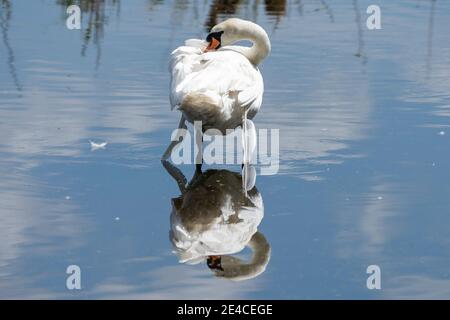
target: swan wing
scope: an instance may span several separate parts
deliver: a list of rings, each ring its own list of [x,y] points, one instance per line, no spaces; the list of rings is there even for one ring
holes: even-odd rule
[[[182,96],[182,92],[176,90],[177,86],[192,73],[198,64],[201,63],[200,58],[202,54],[202,48],[204,44],[204,41],[197,39],[190,39],[185,41],[185,45],[179,47],[172,52],[171,55],[169,70],[171,73],[171,93],[170,98],[172,109],[181,102]]]

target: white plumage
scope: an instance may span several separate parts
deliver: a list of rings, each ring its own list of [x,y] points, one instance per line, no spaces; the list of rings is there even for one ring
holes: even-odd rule
[[[259,63],[269,54],[271,47],[269,39],[264,29],[254,23],[236,18],[231,18],[213,27],[206,41],[195,39],[186,40],[185,45],[174,50],[171,55],[170,69],[171,75],[171,92],[170,97],[172,108],[178,108],[182,113],[179,128],[186,128],[185,120],[190,122],[201,121],[203,132],[211,129],[216,129],[215,133],[210,130],[207,134],[226,134],[228,129],[234,129],[244,123],[246,119],[252,119],[261,107],[264,88],[263,79],[258,67]],[[249,47],[230,45],[238,40],[250,40],[254,45]],[[164,160],[168,158],[173,148],[179,142],[172,142],[167,149],[163,156]],[[245,126],[242,134],[247,135]],[[249,149],[244,147],[244,151]]]
[[[232,202],[232,198],[228,195],[224,195],[223,204],[217,211],[221,213],[209,222],[209,224],[202,227],[189,230],[178,215],[180,214],[174,206],[171,218],[171,240],[176,249],[176,253],[181,263],[195,264],[205,260],[208,255],[228,255],[237,253],[243,250],[250,240],[256,231],[263,217],[264,209],[262,199],[259,193],[248,197],[251,206],[240,206],[237,210],[232,206],[237,204]],[[238,217],[237,221],[231,221],[234,214]],[[195,216],[196,212],[194,212],[190,215]]]
[[[203,53],[201,48],[192,46],[192,41],[187,41],[185,46],[179,47],[172,53],[170,69],[172,73],[171,94],[171,102],[172,108],[179,107],[189,122],[202,121],[204,130],[215,128],[225,134],[226,129],[234,129],[241,125],[244,112],[248,110],[248,118],[252,118],[260,108],[264,89],[262,76],[257,67],[253,66],[245,56],[238,52],[228,48],[223,48],[216,51]]]

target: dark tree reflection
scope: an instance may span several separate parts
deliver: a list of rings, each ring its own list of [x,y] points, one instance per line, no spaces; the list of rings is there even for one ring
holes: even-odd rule
[[[251,10],[256,18],[258,11],[259,0],[254,0],[253,3],[251,1],[239,0],[213,0],[210,7],[207,19],[205,23],[205,27],[208,32],[215,24],[219,23],[219,19],[221,15],[233,16],[238,12],[241,7],[251,7]],[[286,14],[286,0],[264,0],[264,6],[265,14],[269,16],[276,17],[276,24],[280,21],[281,17]]]
[[[427,77],[430,75],[431,71],[432,49],[433,47],[433,39],[434,19],[436,7],[436,0],[430,0],[431,3],[430,8],[429,19],[428,23],[427,44],[427,64],[426,62]]]
[[[14,84],[17,90],[20,91],[23,89],[19,81],[15,65],[15,58],[14,51],[10,43],[9,36],[9,32],[10,22],[12,14],[12,8],[11,4],[9,0],[1,0],[0,25],[2,36],[3,43],[6,49],[7,53],[7,62],[10,74]]]
[[[267,15],[279,17],[284,16],[286,13],[286,0],[265,0],[265,11]]]
[[[364,66],[367,62],[367,57],[365,53],[364,33],[363,30],[363,22],[361,16],[358,0],[353,0],[353,7],[355,14],[355,20],[357,28],[357,38],[358,46],[357,51],[355,54],[356,57],[361,58],[362,63]]]
[[[96,68],[100,65],[101,56],[102,52],[101,47],[101,40],[104,34],[104,26],[108,21],[108,17],[105,12],[105,6],[108,5],[116,8],[117,15],[120,15],[120,0],[107,0],[109,1],[101,0],[57,0],[57,3],[63,7],[63,16],[67,18],[66,12],[66,8],[71,5],[77,5],[80,7],[82,15],[82,21],[88,20],[82,24],[87,26],[82,29],[84,30],[83,37],[83,42],[80,55],[85,56],[90,43],[92,42],[96,48]]]
[[[287,0],[215,0],[207,1],[202,4],[195,0],[176,0],[170,4],[172,6],[169,24],[175,29],[181,24],[187,11],[194,10],[194,21],[200,20],[204,26],[206,31],[209,31],[212,27],[228,17],[241,16],[246,19],[257,21],[259,16],[263,15],[267,16],[272,23],[274,30],[292,7],[298,7],[300,15],[319,11],[323,11],[328,15],[331,22],[334,22],[334,15],[333,11],[326,0],[318,0],[310,2],[308,7],[315,7],[315,9],[305,9],[305,4],[303,0],[294,0],[289,8]],[[99,66],[102,53],[101,42],[104,35],[104,25],[108,23],[108,12],[107,7],[113,8],[119,16],[121,3],[120,0],[56,0],[56,3],[61,6],[63,19],[67,19],[66,8],[71,5],[79,5],[82,13],[82,23],[83,41],[81,49],[81,55],[85,56],[91,44],[96,48],[96,66]],[[163,0],[148,0],[147,9],[155,15],[165,3],[167,6],[167,1]],[[205,3],[208,7],[208,11],[206,17],[201,17],[199,9]],[[9,2],[5,0],[0,0],[0,1]]]
[[[236,13],[238,7],[242,0],[213,0],[211,4],[207,19],[205,23],[206,30],[209,30],[218,23],[218,16],[221,14],[225,14],[232,15]]]

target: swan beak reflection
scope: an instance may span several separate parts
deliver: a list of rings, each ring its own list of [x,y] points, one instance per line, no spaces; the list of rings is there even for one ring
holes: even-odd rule
[[[208,256],[207,260],[207,264],[210,269],[215,270],[213,269],[224,271],[221,264],[221,256]]]

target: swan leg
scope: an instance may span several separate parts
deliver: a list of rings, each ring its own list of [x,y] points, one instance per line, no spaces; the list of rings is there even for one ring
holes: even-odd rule
[[[247,118],[247,111],[245,111],[243,115],[242,129],[243,153],[243,159],[242,168],[244,168],[244,165],[248,163],[248,150],[248,137]]]
[[[250,164],[252,161],[257,143],[256,131],[254,123],[251,120],[247,119],[247,112],[245,112],[243,116],[242,130],[243,162],[242,168],[246,165]]]
[[[163,155],[161,159],[162,161],[166,161],[170,156],[172,151],[176,145],[183,141],[184,137],[184,132],[187,128],[185,121],[184,115],[182,115],[179,124],[178,129],[183,129],[183,133],[180,137],[178,141],[172,141],[167,148]]]

